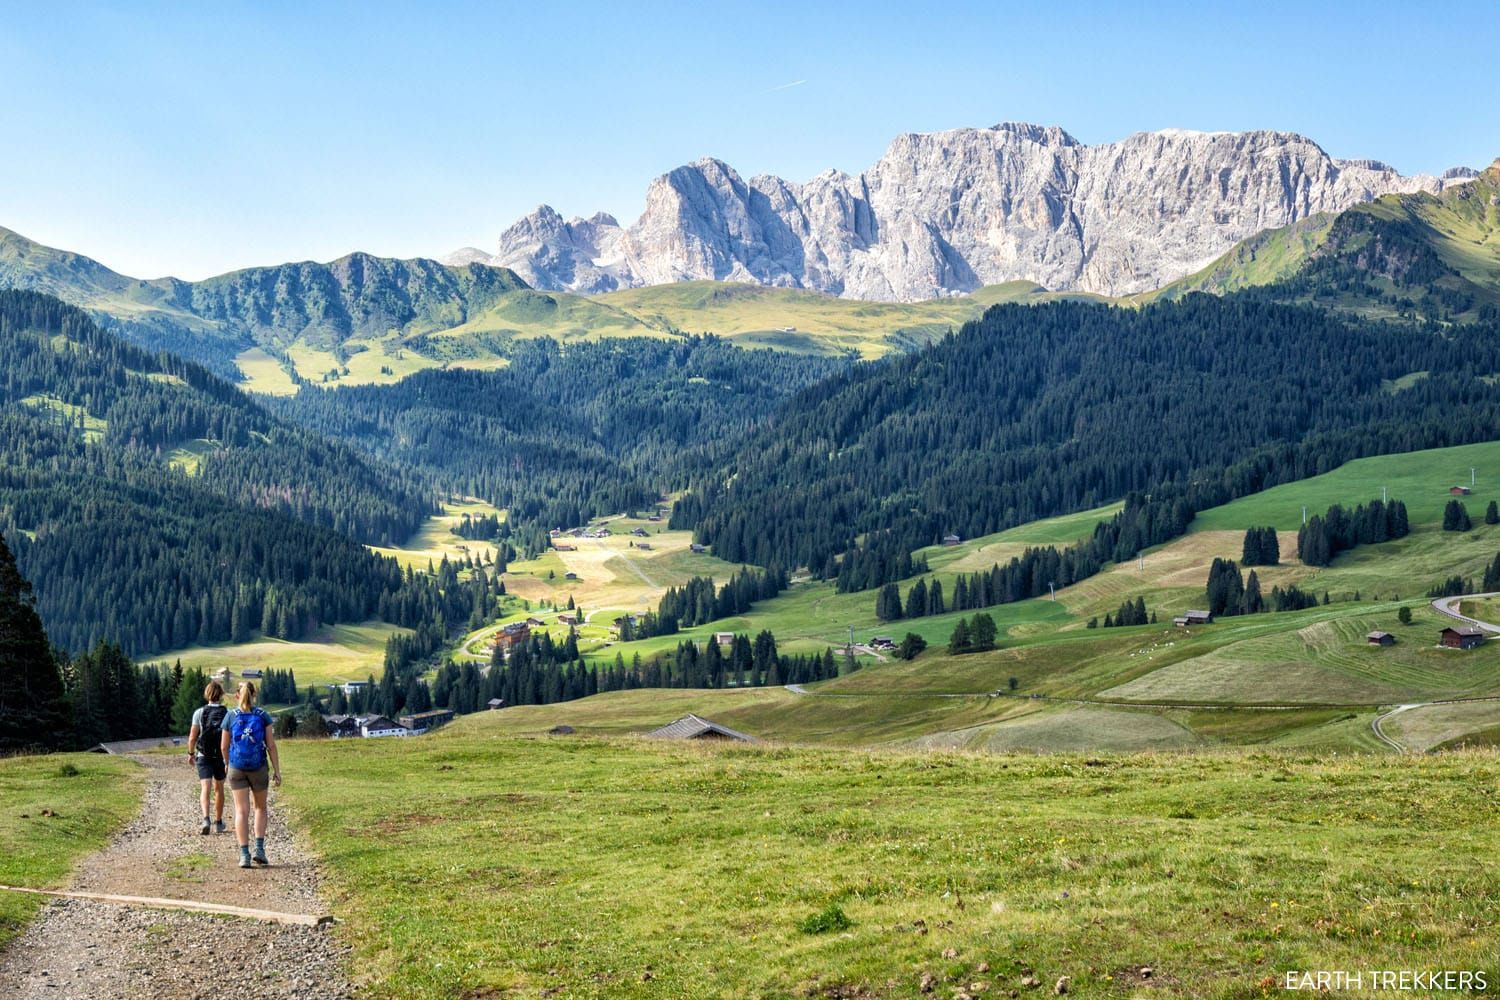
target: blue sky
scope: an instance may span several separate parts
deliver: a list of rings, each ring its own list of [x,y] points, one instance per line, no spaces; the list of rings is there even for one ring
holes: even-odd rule
[[[604,210],[633,222],[650,178],[702,155],[720,156],[747,176],[766,171],[801,181],[830,166],[856,173],[876,159],[895,134],[1021,120],[1060,125],[1085,142],[1104,142],[1141,130],[1278,128],[1306,133],[1335,156],[1383,158],[1406,173],[1488,163],[1500,153],[1500,103],[1491,99],[1491,51],[1500,34],[1500,4],[1421,8],[1370,3],[947,4],[925,13],[914,4],[508,4],[442,5],[442,14],[374,1],[362,4],[7,4],[0,26],[0,224],[36,239],[89,254],[130,275],[198,278],[242,266],[338,256],[353,249],[398,256],[437,255],[466,243],[487,248],[510,221],[544,201],[568,216]]]

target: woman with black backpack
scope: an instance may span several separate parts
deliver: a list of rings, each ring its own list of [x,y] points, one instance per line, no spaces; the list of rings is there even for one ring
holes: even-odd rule
[[[222,727],[221,746],[223,756],[227,762],[228,785],[235,798],[235,824],[240,852],[240,868],[251,868],[253,864],[268,865],[264,844],[268,820],[267,798],[270,783],[281,784],[279,756],[272,730],[272,720],[269,714],[255,705],[256,688],[252,681],[243,681],[239,687],[237,708],[228,712]],[[255,851],[252,859],[249,846],[249,808],[252,795],[254,800],[255,828]]]
[[[220,835],[226,831],[223,817],[225,802],[225,765],[221,749],[221,731],[227,711],[222,704],[223,688],[217,681],[211,681],[206,686],[203,693],[206,704],[193,711],[188,742],[190,748],[188,758],[196,767],[201,786],[202,824],[200,834],[210,834],[210,808],[211,792],[216,792],[215,822],[213,826]]]

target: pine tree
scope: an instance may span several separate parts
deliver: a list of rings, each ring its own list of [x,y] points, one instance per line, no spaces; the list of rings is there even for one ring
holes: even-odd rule
[[[1491,500],[1487,506],[1484,517],[1484,523],[1488,525],[1492,525],[1500,523],[1500,508],[1495,500]]]
[[[1264,604],[1257,574],[1253,569],[1249,574],[1245,584],[1245,589],[1242,604],[1243,614],[1257,614],[1264,610]]]
[[[949,640],[948,649],[949,654],[960,654],[970,652],[972,640],[968,622],[966,619],[960,618],[956,624]]]
[[[1463,532],[1469,531],[1472,527],[1472,523],[1464,505],[1458,499],[1450,499],[1445,508],[1442,526],[1442,530],[1446,531]]]
[[[973,617],[972,634],[972,646],[975,651],[991,650],[996,647],[997,629],[995,621],[988,613],[978,613]]]
[[[30,582],[21,575],[11,551],[0,534],[0,754],[29,748],[58,749],[72,740],[61,674],[34,606]]]
[[[191,717],[198,707],[204,704],[203,693],[207,683],[207,679],[199,667],[184,671],[177,686],[171,708],[171,732],[185,734],[189,732],[191,725]]]
[[[912,618],[924,617],[927,613],[928,592],[926,581],[919,580],[909,589],[905,607],[905,618]]]

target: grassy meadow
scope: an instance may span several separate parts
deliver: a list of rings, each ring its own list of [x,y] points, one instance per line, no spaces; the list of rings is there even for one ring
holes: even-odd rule
[[[62,888],[74,863],[90,852],[102,847],[113,833],[134,815],[139,805],[143,778],[139,767],[122,758],[83,753],[36,756],[0,757],[0,884],[31,888]],[[0,948],[15,937],[45,901],[44,897],[0,891]]]
[[[370,675],[380,676],[383,667],[385,646],[389,636],[408,631],[374,620],[365,623],[324,626],[308,639],[297,641],[262,638],[239,644],[228,643],[188,647],[151,656],[152,661],[170,664],[180,661],[185,669],[197,667],[210,674],[225,666],[236,678],[245,670],[272,667],[281,670],[294,670],[300,689],[311,683],[328,684],[367,679]]]
[[[1447,490],[1454,485],[1470,486],[1470,467],[1477,469],[1472,495],[1461,499],[1473,520],[1479,522],[1489,501],[1500,498],[1500,441],[1353,460],[1323,475],[1278,486],[1197,515],[1192,530],[1273,526],[1280,531],[1296,531],[1301,524],[1301,508],[1305,503],[1309,516],[1323,513],[1336,502],[1348,508],[1380,498],[1382,487],[1388,488],[1389,497],[1405,502],[1411,523],[1441,522],[1443,509],[1451,498]]]
[[[262,348],[256,346],[241,353],[234,358],[235,365],[245,380],[241,384],[246,391],[273,396],[288,396],[296,394],[297,386],[278,360]]]
[[[1075,996],[1266,996],[1288,969],[1493,969],[1496,913],[1482,902],[1500,895],[1500,830],[1473,817],[1492,808],[1500,761],[1492,749],[1409,759],[1261,751],[1040,757],[844,751],[583,738],[506,738],[488,729],[503,712],[470,718],[421,740],[290,743],[283,799],[324,859],[329,890],[358,974],[374,996],[903,997],[1050,992],[1062,976]]]

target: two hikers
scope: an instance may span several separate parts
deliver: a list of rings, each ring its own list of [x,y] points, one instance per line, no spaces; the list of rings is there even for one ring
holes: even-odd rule
[[[240,868],[251,868],[253,864],[268,865],[264,844],[268,818],[267,798],[270,783],[281,784],[279,756],[272,730],[272,720],[269,714],[255,705],[256,688],[253,682],[243,681],[239,687],[237,707],[227,713],[221,729],[222,756],[227,762],[227,781],[235,802],[235,826],[240,852]],[[249,845],[250,798],[254,799],[255,825],[255,850],[252,858]]]
[[[188,758],[196,767],[201,786],[202,835],[210,834],[210,808],[211,792],[216,793],[214,826],[219,834],[224,832],[225,781],[226,777],[225,764],[221,749],[221,729],[227,712],[222,704],[223,688],[217,681],[211,681],[206,686],[203,693],[205,704],[193,712],[188,740],[189,749]]]
[[[227,709],[222,705],[223,687],[215,680],[204,688],[205,704],[193,713],[189,735],[189,761],[195,764],[201,786],[202,825],[200,833],[207,836],[214,827],[220,833],[226,832],[223,819],[226,781],[235,801],[235,829],[240,850],[240,868],[251,868],[254,864],[268,865],[264,842],[268,819],[267,797],[270,783],[281,784],[279,758],[269,713],[255,705],[256,688],[253,682],[243,681],[239,687],[237,708]],[[254,803],[255,849],[252,856],[249,845],[251,798]],[[211,789],[217,792],[215,820],[210,822]]]

